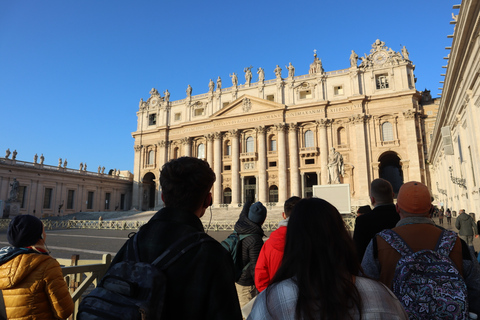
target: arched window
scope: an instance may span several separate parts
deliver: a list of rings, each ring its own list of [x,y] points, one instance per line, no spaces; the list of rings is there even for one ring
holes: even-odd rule
[[[148,164],[150,165],[154,164],[154,151],[152,150],[150,150],[148,154]]]
[[[337,132],[337,135],[338,145],[343,145],[347,144],[346,137],[346,131],[344,127],[340,127]]]
[[[269,146],[269,151],[277,151],[277,142],[275,137],[273,135],[270,139]]]
[[[305,144],[305,148],[314,147],[314,136],[312,131],[311,130],[307,130],[304,135],[305,140],[304,142]]]
[[[246,140],[246,152],[249,153],[254,152],[254,140],[252,136],[249,136]]]
[[[382,129],[382,141],[392,141],[394,140],[393,133],[393,128],[391,123],[389,122],[385,122],[381,125]]]
[[[205,145],[202,143],[198,145],[197,152],[197,157],[201,159],[205,159]]]
[[[224,145],[224,155],[227,156],[231,156],[231,144],[229,140],[227,140]]]
[[[275,185],[271,185],[269,189],[269,202],[278,202],[278,187]]]

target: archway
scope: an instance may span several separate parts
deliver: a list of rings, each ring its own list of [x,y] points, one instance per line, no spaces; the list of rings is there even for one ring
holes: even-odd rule
[[[142,211],[143,210],[147,210],[152,209],[155,207],[155,193],[156,189],[155,180],[155,175],[150,172],[146,174],[145,175],[142,181],[143,185]]]
[[[252,203],[255,202],[256,198],[256,178],[252,176],[248,176],[244,178],[244,202],[251,201]]]
[[[396,197],[400,188],[403,183],[403,173],[402,168],[400,163],[400,159],[396,153],[390,151],[381,155],[379,158],[380,165],[379,166],[379,177],[384,179],[390,182],[392,186]]]

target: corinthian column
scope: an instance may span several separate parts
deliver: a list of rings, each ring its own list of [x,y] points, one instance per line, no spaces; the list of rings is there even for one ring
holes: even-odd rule
[[[286,157],[286,148],[287,150],[285,132],[288,126],[284,123],[274,125],[278,132],[277,134],[278,136],[278,159],[279,167],[278,165],[279,184],[278,189],[279,193],[279,197],[278,201],[281,205],[286,201],[288,192],[287,174]]]
[[[214,134],[214,171],[216,176],[216,180],[214,184],[214,191],[213,204],[217,205],[223,202],[222,195],[222,147],[221,149],[222,143],[222,135],[219,131]]]
[[[355,162],[356,173],[354,178],[355,186],[363,187],[369,185],[369,180],[368,163],[366,146],[365,139],[365,121],[370,117],[362,113],[350,117],[349,119],[354,125],[355,138],[356,150],[355,154],[356,164]],[[355,192],[357,190],[351,190]]]
[[[418,181],[422,181],[422,176],[420,168],[420,159],[416,132],[416,112],[412,109],[403,112],[405,125],[405,135],[407,143],[407,151],[409,163],[409,180],[404,180],[406,181],[413,180]]]
[[[235,129],[230,131],[229,131],[231,138],[232,163],[232,205],[236,206],[236,205],[240,203],[240,194],[241,190],[240,181],[240,161],[239,138],[239,131]]]
[[[166,151],[168,147],[168,141],[163,140],[158,143],[159,148],[159,152],[158,167],[161,171],[162,166],[167,162],[167,153]]]
[[[258,149],[258,179],[259,201],[263,203],[268,202],[267,189],[267,175],[266,168],[267,170],[266,164],[267,160],[266,139],[265,135],[266,131],[265,125],[255,128],[257,133]]]
[[[318,123],[318,125],[320,133],[320,139],[319,143],[320,147],[320,151],[321,173],[321,185],[326,185],[328,176],[327,172],[328,156],[328,148],[327,131],[327,127],[330,123],[330,119],[320,119]]]
[[[206,159],[212,169],[213,168],[214,162],[214,158],[213,145],[214,135],[212,134],[208,134],[204,136],[206,140],[207,146],[207,155]]]
[[[299,168],[299,154],[297,137],[298,127],[297,123],[289,124],[289,141],[290,175],[290,184],[291,192],[290,196],[301,196],[301,190]]]
[[[191,139],[190,137],[186,137],[181,139],[181,142],[184,146],[184,155],[190,157],[191,155]]]

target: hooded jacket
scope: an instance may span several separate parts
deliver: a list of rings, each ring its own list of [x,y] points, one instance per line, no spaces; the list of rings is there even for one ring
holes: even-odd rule
[[[256,287],[259,292],[263,291],[269,285],[280,265],[283,257],[286,235],[288,221],[289,217],[279,223],[278,229],[271,233],[269,239],[266,241],[261,250],[255,268],[255,283]]]
[[[471,236],[476,235],[478,234],[476,225],[473,218],[469,215],[465,213],[461,213],[457,218],[456,221],[455,226],[459,231],[459,235],[464,236]]]
[[[61,268],[58,262],[53,258],[47,254],[43,254],[31,249],[25,248],[5,247],[0,250],[0,289],[2,291],[8,319],[65,319],[72,314],[74,308],[74,304],[63,276]]]
[[[248,214],[251,202],[246,202],[235,225],[234,229],[239,235],[244,234],[252,234],[241,241],[242,248],[242,256],[243,264],[246,265],[250,263],[249,267],[245,269],[237,282],[240,285],[247,286],[251,286],[255,284],[255,268],[259,254],[262,248],[264,234],[262,226],[248,219]]]

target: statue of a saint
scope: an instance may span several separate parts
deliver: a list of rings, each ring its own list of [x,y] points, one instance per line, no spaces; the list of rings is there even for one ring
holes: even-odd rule
[[[404,59],[409,60],[409,53],[405,46],[403,46],[403,48],[401,50],[402,54]]]
[[[40,164],[44,165],[43,164],[45,159],[42,153],[40,159]]]
[[[5,158],[8,159],[11,153],[10,149],[8,148],[6,151],[6,153]]]
[[[79,171],[83,171],[83,163],[81,162],[80,164]]]
[[[209,84],[209,92],[212,93],[214,92],[215,85],[212,79],[210,79]]]
[[[282,69],[278,66],[280,65],[276,65],[276,67],[274,71],[275,74],[277,79],[282,79],[281,76]]]
[[[295,69],[291,62],[290,61],[288,66],[286,66],[286,67],[288,71],[288,77],[292,79],[294,78],[295,70]]]
[[[58,167],[61,167],[62,165],[62,158],[59,158],[58,163]]]
[[[344,172],[344,167],[343,156],[337,151],[335,151],[335,148],[332,148],[329,157],[329,161],[327,166],[328,172],[328,184],[339,184],[340,182],[340,176],[342,176],[343,178]]]
[[[314,60],[310,65],[309,74],[323,73],[324,71],[321,60],[317,57],[316,50],[314,50]]]
[[[237,87],[238,83],[237,73],[236,75],[235,71],[233,74],[229,75],[232,79],[232,85],[235,87]]]
[[[264,71],[264,69],[260,67],[260,68],[257,69],[258,79],[259,82],[263,82],[265,78]]]
[[[34,156],[34,164],[36,164],[38,159],[38,155],[36,153]]]
[[[164,96],[165,102],[169,102],[170,94],[168,90],[168,89],[164,91]]]
[[[351,67],[357,67],[358,60],[358,56],[353,49],[352,51],[351,49],[350,62]]]
[[[13,152],[12,156],[12,160],[16,160],[17,153],[16,148]]]
[[[222,82],[220,76],[219,76],[216,82],[217,82],[217,91],[221,91],[222,86]]]
[[[159,96],[159,94],[157,90],[158,89],[152,88],[150,92],[149,93],[153,96],[154,95]]]
[[[97,172],[99,175],[101,171],[101,166],[99,166]]]
[[[18,200],[19,182],[15,179],[17,178],[13,178],[13,182],[9,185],[12,187],[10,192],[10,196],[8,200],[11,201],[16,201]]]
[[[84,171],[87,171],[87,164],[85,162],[84,167]]]
[[[192,88],[190,84],[189,84],[186,90],[187,96],[187,97],[191,97],[192,92]]]
[[[244,83],[248,86],[250,86],[252,78],[252,74],[251,69],[253,68],[251,65],[250,67],[244,68],[245,76],[246,83]]]
[[[64,162],[63,167],[66,168],[67,166],[67,159],[65,159]]]
[[[101,172],[103,174],[104,174],[105,168],[103,165]]]

